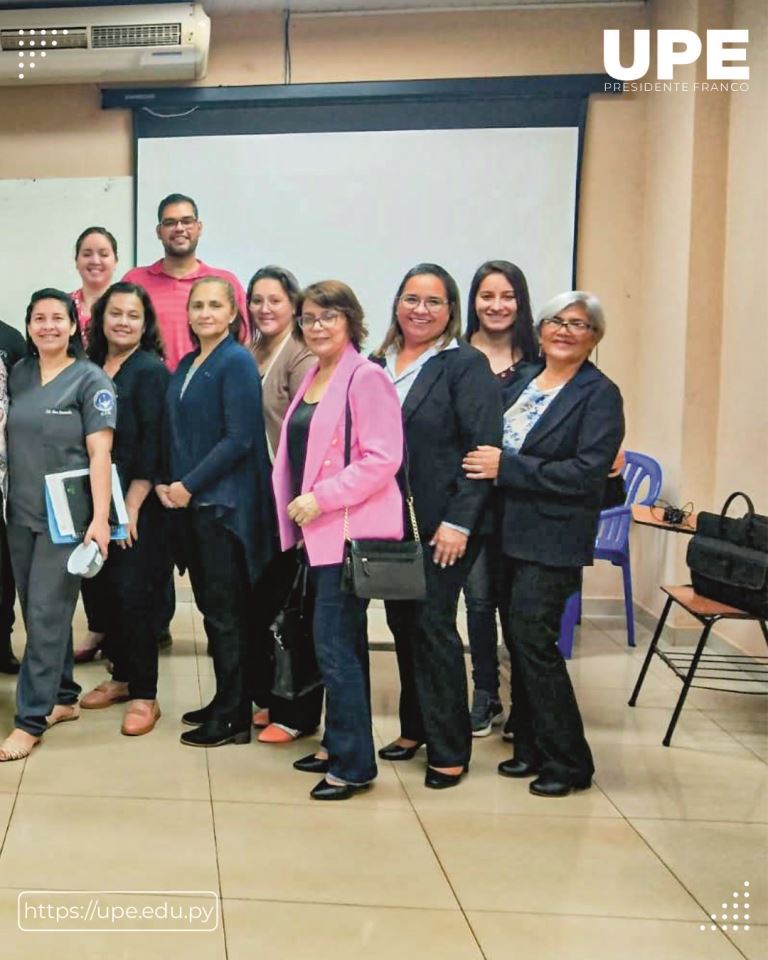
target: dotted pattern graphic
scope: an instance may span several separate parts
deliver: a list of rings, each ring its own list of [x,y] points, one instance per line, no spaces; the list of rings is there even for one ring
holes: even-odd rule
[[[718,922],[718,917],[716,913],[711,913],[710,918],[713,922],[708,926],[704,923],[699,926],[700,931],[715,931],[719,928],[724,931],[730,930],[737,932],[741,930],[746,932],[750,930],[749,922],[750,918],[750,905],[749,901],[750,895],[749,889],[750,881],[744,881],[742,891],[732,891],[731,909],[735,912],[729,917],[727,912],[721,913],[720,918],[722,922]],[[728,902],[723,902],[720,907],[724,911],[728,911]],[[733,921],[729,926],[726,921]]]

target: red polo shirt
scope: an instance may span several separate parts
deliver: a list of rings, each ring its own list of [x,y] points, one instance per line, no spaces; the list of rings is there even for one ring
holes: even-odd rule
[[[181,278],[171,276],[164,272],[162,259],[149,266],[132,268],[122,279],[141,286],[147,291],[155,310],[165,349],[165,364],[173,373],[182,357],[194,349],[189,333],[187,313],[187,302],[192,284],[198,279],[207,276],[214,276],[227,280],[233,286],[238,306],[246,323],[240,340],[247,340],[248,315],[244,289],[236,277],[229,271],[209,266],[198,260],[193,272]]]

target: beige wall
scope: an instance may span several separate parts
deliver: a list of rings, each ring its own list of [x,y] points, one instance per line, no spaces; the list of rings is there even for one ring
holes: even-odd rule
[[[602,71],[602,29],[621,28],[625,42],[632,28],[675,26],[703,32],[708,27],[749,27],[752,86],[748,94],[660,94],[592,97],[585,150],[580,213],[578,283],[599,293],[606,306],[610,331],[600,350],[600,364],[623,388],[628,416],[627,446],[654,453],[664,464],[668,499],[693,498],[699,508],[711,508],[732,488],[745,486],[768,508],[765,369],[768,347],[762,292],[765,267],[764,222],[768,222],[764,171],[768,5],[762,0],[653,0],[645,7],[293,18],[291,30],[293,83]],[[128,113],[100,110],[97,87],[4,88],[0,95],[0,178],[116,176],[131,174],[131,133]],[[204,85],[262,84],[283,82],[282,16],[262,14],[214,19],[210,70]],[[633,553],[637,600],[651,609],[658,609],[658,583],[685,580],[684,540],[642,529],[634,533]],[[602,565],[586,577],[588,595],[620,596],[618,572]],[[703,62],[678,78],[702,79]],[[480,251],[477,258],[504,253]]]

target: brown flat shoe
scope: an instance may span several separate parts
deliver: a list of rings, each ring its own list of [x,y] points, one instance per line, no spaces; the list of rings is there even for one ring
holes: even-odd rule
[[[103,709],[117,703],[129,701],[128,684],[108,680],[101,683],[80,699],[80,704],[83,709]]]
[[[134,699],[130,703],[124,716],[121,728],[121,734],[128,736],[140,736],[151,732],[162,715],[157,700]]]

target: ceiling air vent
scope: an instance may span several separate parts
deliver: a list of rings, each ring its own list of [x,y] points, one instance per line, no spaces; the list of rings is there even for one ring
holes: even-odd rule
[[[153,24],[116,25],[93,26],[91,30],[91,48],[115,48],[138,47],[172,46],[181,44],[181,23],[159,23]]]

